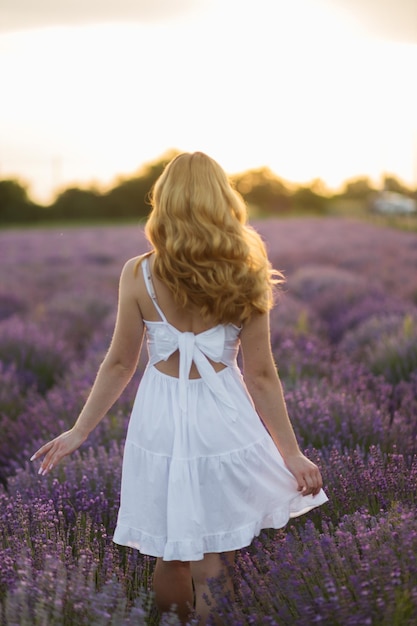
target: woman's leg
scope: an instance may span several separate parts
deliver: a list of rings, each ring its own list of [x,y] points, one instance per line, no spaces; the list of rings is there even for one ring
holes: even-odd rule
[[[169,612],[175,604],[176,611],[182,623],[185,624],[190,617],[193,605],[193,592],[190,566],[190,562],[174,561],[164,561],[158,557],[153,578],[153,587],[155,595],[155,601],[158,608],[161,612]]]
[[[213,600],[208,582],[211,579],[220,577],[224,582],[223,593],[229,593],[232,598],[234,597],[234,590],[232,574],[234,565],[235,551],[223,553],[209,553],[205,554],[203,560],[191,562],[191,574],[195,585],[196,607],[196,612],[200,619],[200,625],[206,624],[211,608],[204,597],[206,596],[209,601]]]

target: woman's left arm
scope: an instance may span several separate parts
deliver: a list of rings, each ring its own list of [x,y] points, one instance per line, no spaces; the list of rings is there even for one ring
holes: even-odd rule
[[[138,259],[132,259],[125,264],[122,271],[119,284],[119,291],[118,310],[114,334],[108,351],[99,369],[93,386],[86,402],[77,420],[72,428],[44,445],[32,456],[31,461],[44,456],[39,473],[45,474],[49,471],[65,456],[77,449],[87,438],[90,432],[96,427],[119,397],[132,377],[137,365],[143,340],[144,324],[136,296],[137,288],[134,273],[134,265]]]

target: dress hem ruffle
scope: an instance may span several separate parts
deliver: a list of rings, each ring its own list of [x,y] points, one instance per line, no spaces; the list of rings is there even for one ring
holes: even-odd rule
[[[139,550],[143,554],[154,557],[160,557],[167,561],[175,560],[186,561],[198,561],[204,558],[205,553],[221,553],[240,549],[249,546],[254,538],[264,529],[279,529],[284,527],[290,519],[304,514],[329,500],[322,489],[316,496],[304,496],[297,494],[284,512],[281,507],[257,520],[237,529],[221,533],[204,535],[197,540],[181,541],[168,540],[165,536],[159,537],[153,536],[141,530],[127,526],[119,522],[115,531],[113,539],[114,543]]]

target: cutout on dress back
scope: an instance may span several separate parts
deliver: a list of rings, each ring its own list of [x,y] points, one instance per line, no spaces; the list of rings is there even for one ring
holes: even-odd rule
[[[165,324],[179,334],[186,334],[169,323],[157,300],[155,289],[153,283],[149,261],[149,257],[145,257],[142,263],[143,273],[145,285],[149,296],[156,311],[160,317],[160,321],[150,321],[144,320],[145,324],[148,328],[153,324]],[[153,364],[156,369],[162,373],[179,379],[180,373],[180,350],[178,349],[165,360],[163,359]],[[216,373],[220,372],[228,366],[223,363],[214,361],[206,357]],[[190,379],[200,379],[201,376],[193,360],[188,377]]]

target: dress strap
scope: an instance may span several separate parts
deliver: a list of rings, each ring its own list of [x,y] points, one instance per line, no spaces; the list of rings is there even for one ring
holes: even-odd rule
[[[145,257],[142,262],[142,267],[145,284],[149,295],[150,296],[157,311],[164,322],[167,322],[166,318],[159,305],[156,296],[149,265],[148,257]]]

